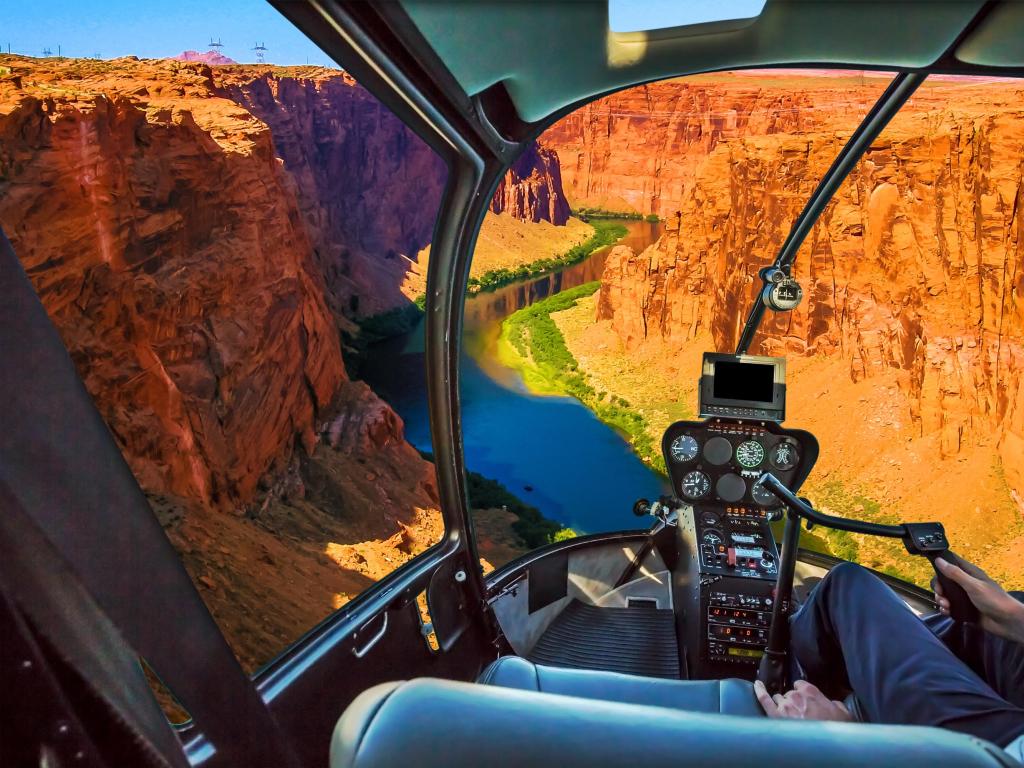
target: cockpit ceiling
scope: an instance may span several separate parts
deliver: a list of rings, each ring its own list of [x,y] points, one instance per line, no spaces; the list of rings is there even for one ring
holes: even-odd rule
[[[502,82],[523,121],[542,121],[568,106],[629,85],[683,74],[750,67],[808,65],[905,69],[933,67],[952,49],[953,58],[942,61],[942,69],[975,72],[993,67],[1024,69],[1024,3],[1009,1],[993,6],[973,30],[968,27],[986,4],[983,0],[839,0],[770,0],[757,19],[709,23],[647,32],[617,33],[609,31],[607,0],[484,0],[472,3],[458,0],[401,0],[406,13],[468,94],[474,95]]]

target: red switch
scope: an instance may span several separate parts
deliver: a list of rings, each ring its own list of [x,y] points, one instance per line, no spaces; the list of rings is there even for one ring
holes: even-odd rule
[[[736,550],[733,546],[727,549],[727,565],[730,567],[735,567],[737,562],[736,554]]]

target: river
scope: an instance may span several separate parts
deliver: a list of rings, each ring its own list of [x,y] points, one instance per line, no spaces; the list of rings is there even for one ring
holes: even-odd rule
[[[467,468],[498,481],[547,517],[580,532],[592,533],[638,527],[630,508],[638,497],[654,498],[668,490],[663,480],[637,458],[623,438],[573,398],[535,395],[528,392],[518,372],[499,363],[493,353],[502,320],[512,312],[555,293],[600,278],[609,247],[596,251],[587,260],[548,275],[472,296],[466,301],[460,373],[464,448]],[[370,347],[359,375],[398,412],[404,421],[407,440],[422,450],[430,449],[421,324],[409,333]],[[662,225],[624,219],[629,232],[620,242],[639,251],[657,239]]]

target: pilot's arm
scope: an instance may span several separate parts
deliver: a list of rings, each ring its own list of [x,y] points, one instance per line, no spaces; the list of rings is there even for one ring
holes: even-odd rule
[[[962,559],[963,568],[949,563],[938,557],[935,562],[942,574],[962,586],[973,604],[977,607],[980,614],[980,625],[982,629],[992,634],[1024,645],[1024,605],[1008,593],[979,567]],[[932,584],[940,611],[948,616],[950,610],[950,603],[943,595],[936,578]]]

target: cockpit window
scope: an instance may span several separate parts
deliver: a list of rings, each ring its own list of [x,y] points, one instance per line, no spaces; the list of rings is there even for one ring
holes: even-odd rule
[[[28,4],[6,7],[0,70],[0,222],[75,362],[79,373],[200,593],[246,671],[254,672],[321,621],[444,537],[428,430],[408,434],[392,405],[401,396],[381,383],[366,383],[375,370],[402,365],[410,350],[388,341],[419,318],[427,273],[423,253],[431,238],[448,170],[438,156],[366,90],[264,2]],[[423,378],[422,366],[405,369],[405,378]]]
[[[804,491],[825,510],[879,522],[939,520],[957,551],[1009,587],[1024,587],[1024,572],[1015,553],[1023,543],[1021,377],[1024,364],[1024,318],[1020,308],[1022,256],[1020,167],[1024,88],[1019,80],[931,75],[887,126],[835,195],[797,255],[794,274],[804,287],[805,301],[795,312],[767,317],[755,347],[765,354],[784,354],[788,357],[792,424],[815,432],[822,444],[821,458]],[[816,529],[817,544],[845,558],[927,585],[932,571],[926,562],[907,557],[898,542]]]
[[[463,437],[477,540],[485,567],[497,567],[533,548],[581,535],[649,526],[650,520],[631,514],[637,497],[654,500],[669,491],[662,455],[661,438],[670,422],[695,417],[703,351],[733,351],[759,268],[772,260],[800,209],[843,144],[890,82],[890,75],[855,72],[778,70],[731,72],[683,78],[632,88],[587,105],[552,125],[516,163],[498,190],[482,229],[471,268],[464,327],[462,373]]]

